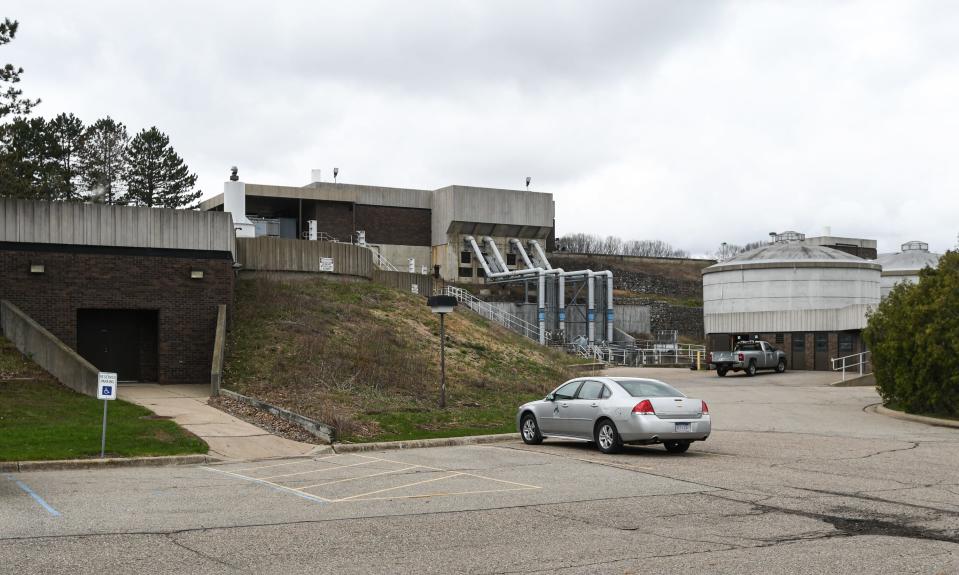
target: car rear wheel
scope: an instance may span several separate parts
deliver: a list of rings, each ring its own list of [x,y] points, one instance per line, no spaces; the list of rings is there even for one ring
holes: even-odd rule
[[[786,368],[786,361],[782,358],[777,365],[776,371],[777,373],[781,373],[785,372]]]
[[[523,417],[521,421],[521,433],[524,443],[532,445],[542,444],[543,438],[535,418],[532,414],[527,413]]]
[[[746,375],[750,377],[754,376],[756,374],[757,370],[755,360],[751,360],[748,365],[746,371]]]
[[[719,367],[721,368],[717,368],[717,375],[720,377],[725,377],[727,374],[727,368],[723,367]]]
[[[664,445],[667,451],[671,453],[684,453],[689,449],[690,443],[682,441],[665,441]]]
[[[594,432],[595,443],[601,452],[609,454],[619,452],[622,448],[622,440],[614,424],[609,420],[601,420],[597,425]]]

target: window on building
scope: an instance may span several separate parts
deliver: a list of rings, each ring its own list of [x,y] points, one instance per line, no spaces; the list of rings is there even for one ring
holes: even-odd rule
[[[815,351],[818,353],[824,353],[828,351],[828,337],[826,333],[815,333]]]
[[[472,256],[471,252],[467,251],[462,251],[461,254],[460,263],[465,264],[470,264],[472,261]]]
[[[778,344],[784,344],[784,333],[779,333],[775,334],[775,343]]]
[[[509,267],[510,266],[516,265],[516,254],[512,253],[507,253],[506,258],[506,263]]]
[[[840,357],[853,354],[854,352],[854,338],[853,334],[843,333],[838,334],[838,354]]]
[[[473,268],[469,267],[460,267],[458,271],[459,278],[460,277],[473,277]]]

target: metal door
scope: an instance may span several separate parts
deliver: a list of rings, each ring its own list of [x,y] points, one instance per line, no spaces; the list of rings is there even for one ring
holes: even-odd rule
[[[574,381],[566,384],[557,389],[554,393],[554,400],[546,406],[552,408],[542,420],[540,423],[541,430],[545,433],[554,433],[562,435],[572,435],[568,428],[570,423],[569,418],[569,410],[571,403],[574,399],[582,381]]]
[[[101,371],[117,373],[120,381],[156,381],[158,368],[157,345],[157,312],[153,310],[116,310],[82,309],[77,311],[77,352]]]
[[[814,350],[815,354],[815,370],[830,370],[828,351],[828,333],[816,333],[815,336]]]
[[[601,398],[604,386],[600,381],[588,380],[580,387],[576,399],[569,402],[569,406],[564,412],[561,408],[560,412],[564,417],[564,428],[568,429],[567,433],[575,437],[591,439],[593,434],[593,423],[600,411]]]
[[[792,350],[790,365],[793,370],[802,370],[806,369],[805,352],[805,334],[799,333],[793,333],[792,335],[791,352]]]

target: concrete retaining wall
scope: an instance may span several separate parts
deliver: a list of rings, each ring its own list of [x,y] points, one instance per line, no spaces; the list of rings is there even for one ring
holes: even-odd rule
[[[61,341],[7,300],[0,300],[0,326],[5,337],[14,343],[19,350],[62,383],[74,390],[89,396],[96,397],[98,374],[98,370]]]

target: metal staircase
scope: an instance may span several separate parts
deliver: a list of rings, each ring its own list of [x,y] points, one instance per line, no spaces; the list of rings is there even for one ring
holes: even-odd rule
[[[539,339],[539,327],[516,316],[503,311],[474,296],[467,290],[457,287],[447,285],[444,291],[445,295],[453,296],[459,304],[464,305],[472,311],[513,331],[538,343]]]

